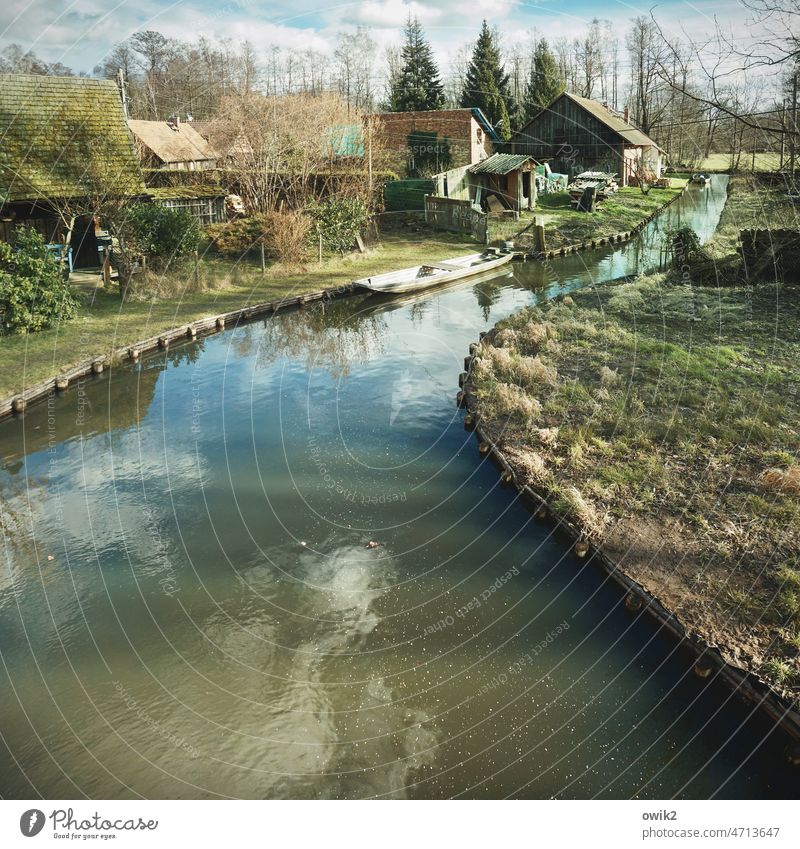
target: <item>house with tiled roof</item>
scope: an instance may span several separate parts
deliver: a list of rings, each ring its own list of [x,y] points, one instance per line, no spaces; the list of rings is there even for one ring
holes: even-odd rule
[[[201,133],[196,130],[191,122],[181,121],[179,117],[175,116],[166,121],[138,120],[129,120],[128,125],[133,135],[142,168],[175,171],[193,171],[212,170],[217,167],[217,155],[207,140]]]
[[[51,242],[60,243],[67,237],[63,209],[78,210],[71,235],[71,243],[76,265],[97,265],[98,259],[92,218],[99,206],[111,200],[145,197],[146,192],[132,137],[127,127],[120,92],[115,82],[108,80],[34,75],[0,74],[0,238],[13,242],[15,228],[23,224],[35,227]]]
[[[611,171],[618,174],[622,185],[635,184],[642,173],[653,179],[660,177],[664,166],[664,152],[655,141],[628,121],[627,112],[620,116],[598,101],[565,92],[527,122],[512,138],[507,148],[510,153],[530,155],[539,161],[549,160],[552,171],[572,175],[588,170]]]

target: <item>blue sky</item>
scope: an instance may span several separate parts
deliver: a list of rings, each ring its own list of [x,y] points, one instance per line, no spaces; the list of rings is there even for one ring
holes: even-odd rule
[[[0,45],[16,41],[49,61],[60,61],[76,70],[90,71],[112,45],[139,29],[151,28],[180,39],[202,34],[252,40],[257,48],[265,50],[273,43],[296,49],[310,47],[331,52],[338,32],[354,30],[358,25],[369,26],[381,47],[396,41],[409,10],[420,18],[440,60],[445,62],[449,53],[474,38],[483,16],[499,27],[506,42],[525,39],[532,28],[552,39],[578,35],[593,16],[611,20],[623,30],[629,19],[656,6],[658,19],[677,34],[683,26],[695,35],[712,34],[715,16],[741,38],[750,13],[736,0],[669,0],[659,3],[623,2],[619,0],[528,0],[522,3],[511,0],[455,0],[366,0],[337,4],[308,0],[295,0],[291,3],[266,0],[190,0],[174,2],[167,0],[3,0],[0,12]]]

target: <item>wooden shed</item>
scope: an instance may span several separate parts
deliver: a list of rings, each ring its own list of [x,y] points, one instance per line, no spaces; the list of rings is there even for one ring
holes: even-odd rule
[[[488,157],[500,140],[493,127],[481,110],[477,108],[381,113],[377,115],[379,131],[386,166],[403,176],[426,178],[433,174],[450,168],[468,166]]]
[[[536,161],[527,154],[496,153],[488,158],[468,168],[471,199],[493,212],[505,209],[516,212],[534,208],[536,200],[536,189],[534,175]]]
[[[653,180],[661,176],[663,165],[663,151],[650,137],[629,123],[625,114],[619,116],[597,101],[565,92],[537,114],[513,136],[508,148],[515,154],[527,154],[539,160],[548,160],[553,171],[571,176],[586,170],[610,171],[618,174],[622,185],[634,184],[643,173]]]

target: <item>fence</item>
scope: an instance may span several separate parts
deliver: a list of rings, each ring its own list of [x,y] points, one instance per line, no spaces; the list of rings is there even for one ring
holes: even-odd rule
[[[446,230],[470,234],[481,243],[488,243],[488,215],[474,209],[470,201],[441,197],[425,196],[425,222],[434,227]]]
[[[434,181],[429,179],[409,179],[405,180],[395,180],[386,183],[384,189],[384,207],[387,212],[422,212],[425,208],[425,196],[434,192]]]
[[[224,197],[175,197],[171,198],[162,196],[157,199],[158,204],[169,208],[185,210],[191,213],[201,225],[215,224],[226,220]]]

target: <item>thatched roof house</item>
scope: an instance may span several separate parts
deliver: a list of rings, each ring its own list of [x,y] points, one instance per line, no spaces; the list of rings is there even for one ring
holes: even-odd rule
[[[0,74],[0,240],[13,242],[18,225],[34,226],[50,242],[61,243],[70,235],[76,266],[94,266],[99,261],[91,216],[108,201],[146,196],[146,191],[132,137],[127,128],[120,94],[115,82],[109,80],[35,75]],[[72,216],[74,222],[71,230],[64,219]]]
[[[188,123],[176,118],[168,121],[129,120],[128,125],[134,137],[142,166],[146,168],[152,168],[164,170],[209,170],[217,167],[217,155],[207,140]]]
[[[126,127],[121,98],[115,82],[109,80],[33,75],[0,74],[0,203],[43,201],[59,198],[81,197],[95,192],[97,183],[102,180],[107,190],[115,190],[121,195],[137,195],[145,193],[141,173],[131,137]]]

